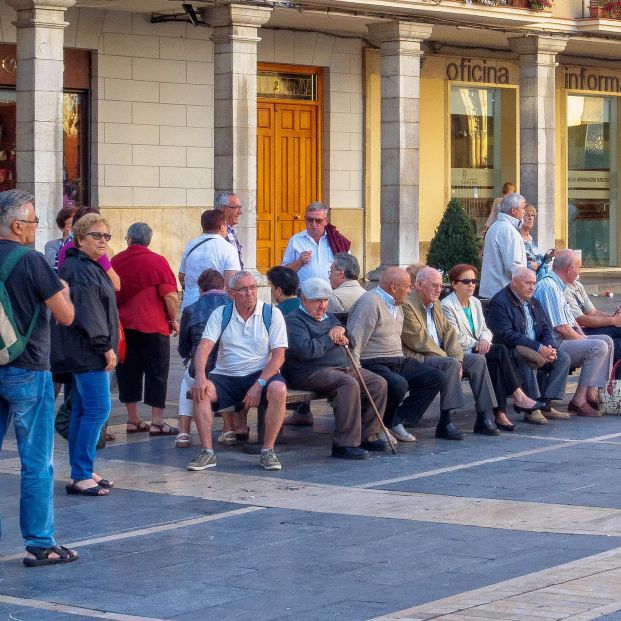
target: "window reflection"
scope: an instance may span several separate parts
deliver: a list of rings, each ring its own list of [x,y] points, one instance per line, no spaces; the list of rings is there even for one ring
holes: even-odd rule
[[[616,167],[616,99],[609,97],[583,96],[572,95],[567,98],[568,142],[568,201],[569,246],[582,252],[583,263],[586,267],[617,266],[616,221],[616,204],[611,193],[611,173]]]
[[[513,180],[516,158],[515,147],[516,123],[515,107],[516,103],[514,90],[510,89],[455,86],[451,88],[451,195],[461,200],[477,232],[482,229],[490,211],[493,200],[501,194],[501,186],[504,181]]]

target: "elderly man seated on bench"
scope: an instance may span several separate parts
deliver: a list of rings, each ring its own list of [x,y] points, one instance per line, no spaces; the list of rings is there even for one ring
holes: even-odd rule
[[[287,340],[286,329],[282,312],[257,299],[257,283],[252,274],[246,271],[238,271],[231,278],[226,291],[233,302],[215,309],[210,315],[194,358],[195,380],[192,391],[195,403],[194,416],[203,449],[188,466],[189,470],[197,471],[216,466],[216,458],[212,445],[213,408],[222,411],[242,405],[248,408],[258,407],[261,402],[267,402],[264,441],[260,459],[260,466],[267,470],[281,470],[281,465],[274,452],[274,444],[283,422],[285,414],[286,385],[279,371],[283,363]],[[206,367],[209,355],[218,343],[218,352],[214,369],[206,376]]]
[[[332,448],[332,457],[348,459],[367,459],[369,451],[384,451],[389,446],[385,440],[379,439],[380,425],[366,397],[344,348],[351,343],[346,330],[334,315],[326,312],[332,292],[328,282],[320,278],[310,278],[301,283],[301,307],[288,314],[285,319],[287,327],[289,347],[286,354],[283,372],[290,387],[314,391],[326,395],[331,402],[335,417],[335,430]],[[387,382],[381,377],[364,369],[359,369],[380,415],[383,416],[387,399]]]

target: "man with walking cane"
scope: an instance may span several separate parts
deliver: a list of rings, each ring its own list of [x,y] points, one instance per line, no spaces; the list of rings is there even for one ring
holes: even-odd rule
[[[290,387],[318,392],[327,395],[334,410],[335,428],[331,456],[346,459],[367,459],[369,451],[385,451],[389,445],[380,435],[387,396],[387,384],[383,378],[364,369],[356,369],[350,356],[348,356],[351,339],[337,318],[326,311],[332,292],[329,282],[320,278],[309,278],[301,284],[301,307],[285,316],[289,345],[282,371]]]

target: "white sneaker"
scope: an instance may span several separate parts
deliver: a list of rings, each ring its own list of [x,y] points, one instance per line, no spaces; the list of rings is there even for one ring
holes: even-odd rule
[[[416,440],[415,436],[407,431],[404,427],[402,423],[398,424],[390,429],[390,433],[397,439],[402,442],[415,442]]]
[[[188,464],[187,469],[191,471],[199,471],[216,466],[216,455],[212,449],[202,449],[200,453]]]

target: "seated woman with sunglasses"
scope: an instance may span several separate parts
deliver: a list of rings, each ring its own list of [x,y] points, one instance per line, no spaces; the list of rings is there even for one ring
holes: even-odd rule
[[[111,404],[108,372],[116,366],[119,335],[119,321],[114,287],[97,260],[106,253],[110,237],[108,223],[98,214],[88,214],[79,219],[73,226],[75,247],[70,249],[60,271],[60,276],[69,284],[71,296],[75,309],[75,321],[68,327],[53,322],[52,329],[51,365],[54,372],[72,374],[72,408],[68,439],[72,481],[66,486],[67,495],[106,496],[113,484],[93,471],[97,442],[102,428],[109,416]]]
[[[507,397],[512,395],[516,412],[533,412],[544,405],[529,398],[521,388],[522,380],[509,352],[504,345],[492,344],[492,334],[486,325],[480,301],[474,295],[478,272],[474,266],[467,264],[458,264],[449,271],[449,278],[454,291],[440,302],[445,315],[457,332],[459,342],[465,353],[474,352],[485,355],[496,398],[499,406],[494,410],[497,428],[506,431],[514,431],[514,426],[506,415]]]

